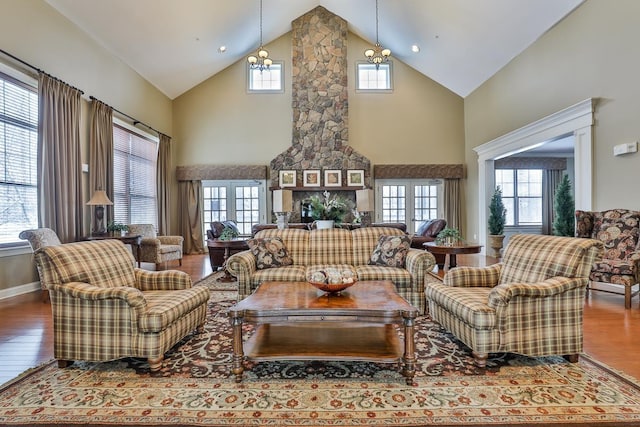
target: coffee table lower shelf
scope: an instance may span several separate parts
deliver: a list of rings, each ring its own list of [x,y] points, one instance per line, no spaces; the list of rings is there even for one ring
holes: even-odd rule
[[[402,361],[404,345],[401,341],[395,328],[389,324],[385,325],[362,323],[301,322],[284,324],[264,324],[257,326],[256,330],[244,345],[245,356],[255,361],[286,360],[313,360],[370,361],[384,363],[398,363]]]

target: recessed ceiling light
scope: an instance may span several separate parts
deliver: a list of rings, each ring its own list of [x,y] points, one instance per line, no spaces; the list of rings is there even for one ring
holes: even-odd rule
[[[420,52],[420,47],[417,45],[415,44],[411,46],[411,48],[412,52],[416,53]]]
[[[226,52],[227,48],[227,47],[223,45],[219,47],[218,50],[219,53],[223,53]]]

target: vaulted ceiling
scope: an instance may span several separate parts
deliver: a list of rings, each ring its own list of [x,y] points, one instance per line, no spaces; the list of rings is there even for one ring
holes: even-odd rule
[[[259,0],[45,0],[53,7],[172,99],[176,97],[254,51],[259,46]],[[391,49],[394,58],[407,64],[464,98],[494,74],[577,7],[584,0],[379,0],[379,38],[382,45]],[[368,41],[375,43],[375,0],[263,0],[263,37],[265,45],[291,30],[291,21],[319,5],[340,16],[348,22],[350,31]],[[410,49],[415,44],[421,48],[416,54]],[[223,44],[228,49],[223,53],[217,51]]]

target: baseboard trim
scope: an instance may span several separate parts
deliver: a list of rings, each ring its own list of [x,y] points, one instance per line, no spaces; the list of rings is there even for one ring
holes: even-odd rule
[[[0,300],[9,298],[28,293],[36,291],[41,289],[40,281],[37,281],[21,285],[0,290]]]

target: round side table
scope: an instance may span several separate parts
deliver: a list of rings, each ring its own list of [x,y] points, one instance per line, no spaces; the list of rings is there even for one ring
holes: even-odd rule
[[[445,254],[444,272],[449,271],[449,268],[453,268],[457,266],[456,254],[471,254],[480,253],[482,245],[472,244],[458,244],[450,246],[437,244],[436,242],[426,242],[422,245],[425,249],[433,254]]]
[[[247,249],[247,239],[241,238],[235,238],[230,240],[210,239],[207,242],[207,246],[210,248],[224,248],[223,265],[224,272],[224,276],[217,279],[220,282],[232,282],[236,280],[227,270],[226,265],[228,259],[230,255],[230,251],[233,249]]]

